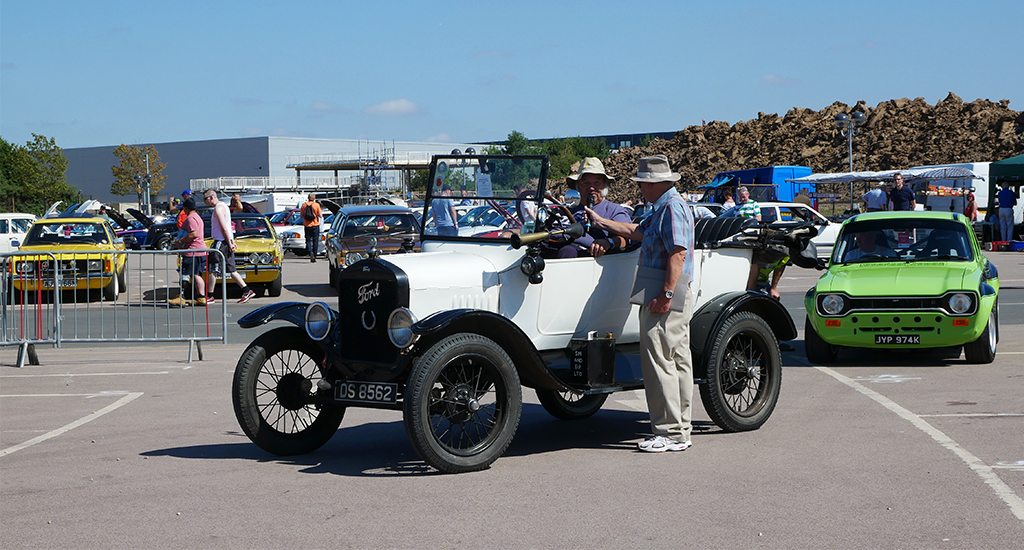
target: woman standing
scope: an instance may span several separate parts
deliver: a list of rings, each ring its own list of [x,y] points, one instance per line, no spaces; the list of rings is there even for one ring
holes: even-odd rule
[[[978,213],[978,207],[973,193],[968,193],[966,199],[965,209],[964,214],[971,222],[977,221]]]

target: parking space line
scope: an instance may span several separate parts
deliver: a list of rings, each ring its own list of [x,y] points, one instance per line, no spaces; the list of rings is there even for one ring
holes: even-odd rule
[[[64,426],[32,439],[20,444],[9,447],[0,451],[0,457],[2,457],[65,433],[70,430],[85,424],[125,405],[143,395],[143,392],[131,392],[117,400],[117,401],[97,411]]]
[[[952,452],[970,467],[1009,507],[1011,511],[1020,521],[1024,522],[1024,500],[1020,497],[1004,482],[998,477],[993,468],[958,444],[951,438],[922,419],[920,415],[915,414],[886,397],[839,373],[829,368],[820,366],[813,366],[817,370],[822,372],[875,401],[927,434],[944,447]]]
[[[916,416],[922,417],[1024,417],[1024,413],[948,413],[944,414],[921,414]]]

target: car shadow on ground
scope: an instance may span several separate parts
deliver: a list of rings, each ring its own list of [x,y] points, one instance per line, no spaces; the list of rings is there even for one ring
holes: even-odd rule
[[[897,349],[874,350],[868,349],[842,348],[839,353],[836,361],[828,364],[815,364],[807,360],[803,340],[795,340],[788,343],[795,348],[792,352],[782,352],[783,367],[805,368],[821,366],[828,367],[883,367],[889,369],[898,366],[944,367],[967,365],[966,360],[963,356],[961,347],[951,348],[934,348],[901,350]]]
[[[338,294],[336,290],[330,286],[326,281],[322,283],[306,284],[285,284],[284,287],[287,290],[308,298],[337,298]]]
[[[139,454],[148,457],[166,456],[189,459],[240,460],[256,462],[273,462],[301,467],[300,472],[359,477],[372,477],[390,475],[439,475],[439,472],[422,461],[408,440],[403,423],[400,419],[392,422],[374,422],[348,427],[343,424],[329,442],[313,453],[294,456],[276,456],[262,450],[237,431],[225,432],[226,436],[239,439],[235,442],[157,449]],[[567,421],[554,418],[539,405],[526,403],[523,408],[520,424],[513,440],[503,457],[521,457],[571,449],[619,449],[635,451],[637,442],[649,434],[649,415],[645,412],[606,409],[587,419]],[[723,433],[710,421],[694,421],[694,434],[701,436]]]

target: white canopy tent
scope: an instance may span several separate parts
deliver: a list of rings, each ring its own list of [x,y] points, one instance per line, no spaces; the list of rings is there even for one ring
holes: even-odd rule
[[[854,184],[865,182],[892,182],[896,173],[902,174],[905,184],[914,188],[917,183],[939,180],[985,179],[966,168],[960,167],[938,167],[934,168],[920,168],[896,170],[852,172],[842,173],[821,173],[799,178],[785,180],[795,183],[815,185],[815,190],[819,184],[833,184],[850,183],[850,207],[853,211],[854,197]]]

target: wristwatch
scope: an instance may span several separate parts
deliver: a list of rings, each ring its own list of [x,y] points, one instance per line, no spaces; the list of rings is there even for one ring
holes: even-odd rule
[[[666,298],[671,300],[673,298],[674,294],[673,290],[667,290],[663,293]]]

